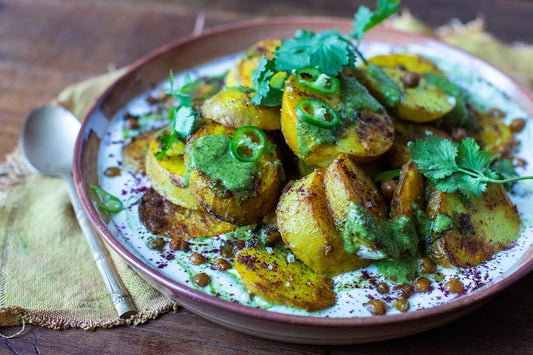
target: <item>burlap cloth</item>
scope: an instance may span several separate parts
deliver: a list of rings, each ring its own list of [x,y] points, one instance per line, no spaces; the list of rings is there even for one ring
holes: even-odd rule
[[[177,307],[176,303],[161,294],[151,287],[116,255],[112,253],[115,262],[125,284],[133,298],[139,313],[128,320],[119,319],[73,213],[65,186],[60,179],[38,176],[28,170],[18,147],[0,167],[0,327],[32,323],[54,328],[77,327],[88,329],[127,324],[139,324]],[[433,30],[415,19],[407,12],[386,23],[387,26],[436,38],[474,54],[503,70],[529,89],[533,89],[533,47],[522,44],[505,45],[499,42],[484,31],[483,21],[479,19],[467,24],[454,23]],[[57,102],[70,110],[78,117],[84,117],[92,103],[101,91],[123,73],[122,69],[80,83],[66,89],[58,95]]]

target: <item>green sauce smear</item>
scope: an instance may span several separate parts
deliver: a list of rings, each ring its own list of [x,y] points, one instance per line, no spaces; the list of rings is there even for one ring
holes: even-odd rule
[[[226,189],[233,192],[241,192],[253,188],[253,183],[258,171],[254,162],[241,162],[231,156],[230,149],[231,137],[224,134],[215,134],[201,137],[193,143],[193,148],[190,150],[187,169],[188,174],[193,169],[197,169],[207,174],[213,180],[221,184]]]

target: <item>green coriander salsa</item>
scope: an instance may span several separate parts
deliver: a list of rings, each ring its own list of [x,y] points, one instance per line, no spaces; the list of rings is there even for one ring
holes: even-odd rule
[[[196,169],[207,174],[213,180],[221,182],[224,188],[230,191],[244,191],[252,187],[258,170],[254,162],[243,162],[231,157],[230,150],[231,137],[224,134],[215,134],[201,137],[195,142],[193,148],[189,153],[189,162],[187,170]]]

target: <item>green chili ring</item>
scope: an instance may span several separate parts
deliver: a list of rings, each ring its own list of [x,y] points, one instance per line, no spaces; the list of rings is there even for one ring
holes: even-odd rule
[[[115,213],[119,212],[123,209],[123,205],[121,201],[116,197],[112,195],[98,186],[92,184],[88,186],[95,191],[98,195],[99,199],[98,207],[107,212],[111,213]]]
[[[261,128],[254,126],[243,126],[237,130],[234,134],[230,144],[230,152],[233,157],[234,158],[242,162],[254,162],[260,159],[265,149],[267,143],[267,139],[265,133]],[[245,147],[252,151],[252,155],[246,155],[240,152],[240,147]],[[259,142],[257,143],[253,142],[247,134],[251,134],[258,138]]]
[[[297,104],[295,108],[296,114],[299,118],[306,122],[322,128],[332,128],[336,126],[340,123],[340,115],[332,107],[323,101],[312,99],[302,99]]]
[[[339,81],[337,77],[328,75],[323,73],[315,68],[301,68],[295,72],[295,77],[297,82],[303,86],[319,93],[324,94],[333,94],[338,90],[339,86]]]

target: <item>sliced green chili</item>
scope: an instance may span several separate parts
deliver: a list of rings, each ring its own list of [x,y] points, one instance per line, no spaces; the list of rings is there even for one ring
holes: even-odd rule
[[[235,132],[231,141],[230,148],[231,155],[236,159],[242,162],[254,162],[260,159],[265,149],[267,142],[266,136],[263,130],[254,126],[243,126]],[[256,143],[250,136],[255,137],[258,141]]]
[[[295,74],[296,81],[303,86],[319,93],[326,94],[331,94],[337,91],[339,87],[339,81],[337,77],[328,75],[323,73],[315,68],[303,68],[296,71]]]
[[[123,209],[123,205],[121,201],[116,197],[107,192],[98,186],[90,184],[89,187],[94,190],[97,194],[99,198],[98,207],[106,211],[111,213],[115,213],[119,212]]]
[[[332,128],[336,126],[340,123],[340,118],[338,113],[329,105],[323,101],[312,99],[302,99],[296,104],[295,110],[298,117],[304,121],[322,128]]]

